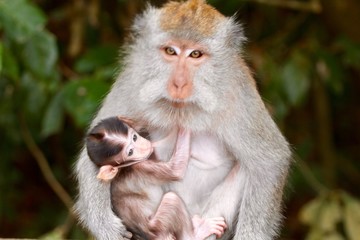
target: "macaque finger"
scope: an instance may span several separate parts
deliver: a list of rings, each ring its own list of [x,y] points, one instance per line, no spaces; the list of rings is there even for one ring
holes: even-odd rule
[[[128,238],[130,240],[132,238],[133,234],[131,232],[127,231],[126,232],[125,230],[124,235],[123,237],[127,240]]]
[[[209,219],[212,220],[215,224],[220,226],[225,229],[228,227],[226,223],[224,218],[223,217],[219,217],[217,218],[213,218]]]
[[[216,237],[217,239],[222,237],[223,233],[224,232],[218,231],[213,231],[213,233]]]
[[[217,238],[221,238],[224,233],[227,226],[223,217],[218,217],[214,218],[211,218],[207,220],[210,222],[211,233],[216,235]]]
[[[220,227],[221,228],[215,228],[214,232],[212,233],[215,234],[217,238],[221,238],[223,235],[225,231],[224,229]]]

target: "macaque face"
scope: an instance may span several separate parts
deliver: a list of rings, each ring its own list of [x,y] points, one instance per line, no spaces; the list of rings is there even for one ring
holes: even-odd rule
[[[193,93],[193,78],[195,72],[200,66],[208,57],[206,49],[201,45],[186,41],[171,41],[166,44],[162,46],[160,50],[163,58],[167,63],[171,65],[172,70],[167,86],[167,90],[174,107],[184,107],[188,98],[190,98]]]
[[[123,143],[123,147],[121,153],[120,151],[121,158],[121,162],[117,162],[123,166],[131,165],[131,164],[139,161],[148,159],[151,154],[152,154],[153,150],[153,148],[151,142],[144,138],[139,135],[134,129],[130,128],[128,130],[128,136],[123,135],[123,139],[119,140]]]
[[[131,165],[143,160],[147,160],[153,151],[153,147],[150,141],[142,137],[132,128],[117,117],[112,117],[102,121],[91,130],[86,139],[87,150],[91,160],[98,166],[110,165],[114,167],[117,166],[122,167]]]

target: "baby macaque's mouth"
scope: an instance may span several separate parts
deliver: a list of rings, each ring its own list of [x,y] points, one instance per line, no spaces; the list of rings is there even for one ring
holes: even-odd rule
[[[135,164],[139,163],[143,161],[147,160],[147,158],[143,159],[135,160],[129,160],[120,164],[120,165],[117,166],[120,168],[122,168],[134,165]]]

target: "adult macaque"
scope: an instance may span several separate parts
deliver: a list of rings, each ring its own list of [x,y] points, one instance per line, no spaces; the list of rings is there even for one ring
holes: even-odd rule
[[[278,233],[281,218],[281,205],[283,189],[290,165],[291,153],[287,142],[278,129],[266,109],[256,88],[256,84],[241,55],[241,45],[244,39],[241,26],[231,18],[225,17],[201,0],[190,0],[182,3],[171,2],[158,9],[150,7],[134,21],[132,41],[125,48],[127,55],[124,60],[124,67],[93,123],[97,123],[101,119],[115,115],[129,116],[133,120],[146,122],[152,140],[162,139],[178,126],[192,131],[190,160],[184,180],[169,184],[166,189],[176,192],[184,201],[191,215],[198,214],[205,218],[220,216],[224,217],[228,227],[221,239],[252,240],[257,239],[262,240],[273,239]],[[117,217],[111,209],[109,185],[99,182],[95,177],[97,169],[89,159],[85,150],[77,161],[76,171],[79,183],[79,195],[76,206],[77,212],[84,226],[98,239],[126,239],[127,231],[121,219]],[[166,145],[155,150],[158,160],[169,160],[175,146],[176,136],[172,136]]]
[[[114,211],[123,221],[127,228],[134,232],[144,236],[148,239],[164,240],[168,239],[191,240],[202,240],[214,233],[220,237],[223,233],[226,226],[223,218],[201,219],[198,215],[191,219],[181,199],[174,192],[168,192],[162,197],[160,185],[172,181],[181,180],[185,174],[190,154],[190,132],[180,129],[178,135],[175,150],[169,162],[147,160],[153,152],[153,144],[138,134],[129,123],[118,117],[112,117],[103,120],[90,131],[86,138],[86,145],[88,154],[91,160],[100,168],[97,177],[105,181],[111,181],[111,200]]]

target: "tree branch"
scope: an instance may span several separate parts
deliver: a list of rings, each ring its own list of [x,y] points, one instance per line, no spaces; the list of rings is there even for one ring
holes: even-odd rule
[[[20,130],[23,137],[25,143],[28,149],[35,159],[46,181],[52,189],[68,209],[72,216],[74,211],[72,209],[74,204],[71,197],[57,180],[54,175],[43,152],[35,142],[30,132],[24,117],[20,115]]]
[[[329,189],[319,181],[316,178],[312,172],[310,168],[306,163],[306,162],[301,159],[300,157],[295,154],[294,155],[295,161],[297,166],[299,170],[302,174],[307,182],[314,190],[320,194],[324,192],[330,191],[329,190]]]
[[[317,142],[317,146],[318,156],[323,164],[323,171],[326,182],[329,187],[336,187],[337,178],[336,180],[337,164],[336,153],[335,148],[333,142],[333,134],[331,118],[331,108],[326,90],[326,87],[319,77],[315,77],[313,81],[312,93],[314,101],[313,105],[314,107],[314,114],[316,127],[315,132],[315,139]]]
[[[78,55],[81,51],[83,46],[85,17],[84,18],[85,12],[85,5],[86,7],[84,0],[75,0],[71,9],[72,13],[72,17],[70,25],[70,37],[68,47],[68,54],[70,57],[74,57]]]
[[[311,0],[308,2],[304,2],[296,0],[246,0],[250,2],[255,2],[263,4],[282,7],[292,9],[294,10],[307,11],[315,13],[319,13],[322,11],[322,7],[320,1],[318,0]]]

